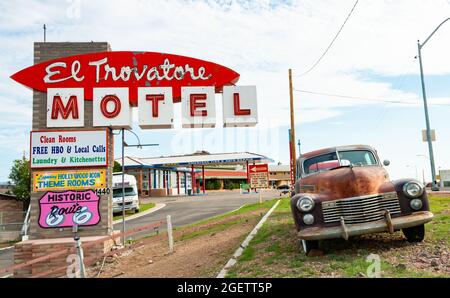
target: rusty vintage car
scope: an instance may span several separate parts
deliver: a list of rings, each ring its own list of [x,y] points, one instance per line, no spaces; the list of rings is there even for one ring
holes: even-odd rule
[[[299,178],[296,182],[291,201],[291,208],[301,245],[307,255],[311,249],[319,248],[319,240],[338,238],[348,239],[353,236],[371,233],[402,231],[408,241],[413,242],[422,241],[425,233],[424,224],[432,220],[433,215],[430,211],[426,192],[423,185],[419,181],[412,179],[405,179],[390,181],[389,176],[383,165],[388,167],[389,161],[385,160],[382,165],[375,149],[365,145],[352,145],[324,149],[302,154],[298,162]]]

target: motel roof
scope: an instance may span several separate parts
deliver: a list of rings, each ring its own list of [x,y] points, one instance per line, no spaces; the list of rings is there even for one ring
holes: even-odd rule
[[[253,163],[268,163],[273,162],[273,160],[263,155],[247,152],[223,153],[219,153],[211,154],[207,152],[202,152],[188,155],[153,157],[144,158],[140,157],[125,157],[125,168],[147,168],[170,167],[179,167],[195,165],[241,164],[246,162]],[[121,157],[115,160],[121,164]]]
[[[269,165],[269,172],[290,172],[290,165]]]
[[[210,178],[221,179],[247,179],[247,174],[245,170],[219,170],[215,169],[213,170],[209,169],[205,169],[205,177],[206,179]],[[196,172],[196,177],[201,177],[202,175],[201,171]]]

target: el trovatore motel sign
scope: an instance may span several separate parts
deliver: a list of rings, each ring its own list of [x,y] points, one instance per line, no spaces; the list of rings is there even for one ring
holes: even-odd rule
[[[215,127],[216,120],[215,93],[222,93],[223,116],[224,126],[254,126],[257,122],[256,86],[234,86],[240,75],[229,68],[213,63],[192,58],[169,54],[150,52],[115,51],[85,54],[51,60],[23,69],[10,77],[27,87],[47,93],[47,128],[70,127],[84,127],[84,100],[93,100],[93,127],[130,128],[132,124],[132,107],[139,107],[139,126],[144,129],[149,128],[173,128],[174,103],[182,102],[182,126],[187,128],[204,127]]]

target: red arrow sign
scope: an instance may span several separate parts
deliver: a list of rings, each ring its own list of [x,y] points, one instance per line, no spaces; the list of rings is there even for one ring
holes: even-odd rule
[[[84,96],[86,100],[92,100],[92,91],[94,87],[128,87],[130,102],[133,106],[137,106],[137,87],[173,87],[174,102],[180,102],[181,86],[215,86],[216,92],[220,92],[223,86],[235,84],[238,80],[240,75],[236,72],[226,67],[210,62],[188,57],[162,53],[146,52],[116,51],[118,52],[100,52],[73,56],[55,59],[31,66],[14,74],[11,78],[26,86],[39,91],[47,92],[47,88],[84,88]]]
[[[268,171],[268,165],[266,164],[258,164],[254,165],[249,165],[249,171],[253,173],[269,172]]]

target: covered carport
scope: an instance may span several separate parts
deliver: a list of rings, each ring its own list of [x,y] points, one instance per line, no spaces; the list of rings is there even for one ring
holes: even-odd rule
[[[213,154],[203,151],[188,155],[153,157],[125,157],[125,169],[127,173],[132,169],[138,171],[138,184],[142,187],[143,178],[139,178],[145,170],[164,170],[163,183],[165,187],[172,182],[167,178],[175,172],[176,180],[173,184],[177,185],[177,189],[171,193],[168,189],[165,195],[183,194],[180,192],[180,185],[183,181],[180,181],[180,173],[184,174],[184,185],[187,191],[188,182],[186,179],[188,175],[190,179],[190,184],[192,188],[191,194],[195,194],[195,189],[197,184],[195,172],[201,172],[202,182],[201,193],[206,194],[205,179],[205,166],[240,165],[245,166],[247,181],[249,180],[248,169],[249,164],[268,163],[274,162],[273,160],[263,155],[247,152],[223,153],[215,153]],[[155,191],[149,191],[149,195],[164,195]],[[149,183],[150,183],[152,175],[149,175]],[[115,159],[120,163],[121,159]],[[154,179],[158,178],[155,174]],[[189,175],[185,174],[189,171]],[[151,190],[151,183],[149,187]]]

